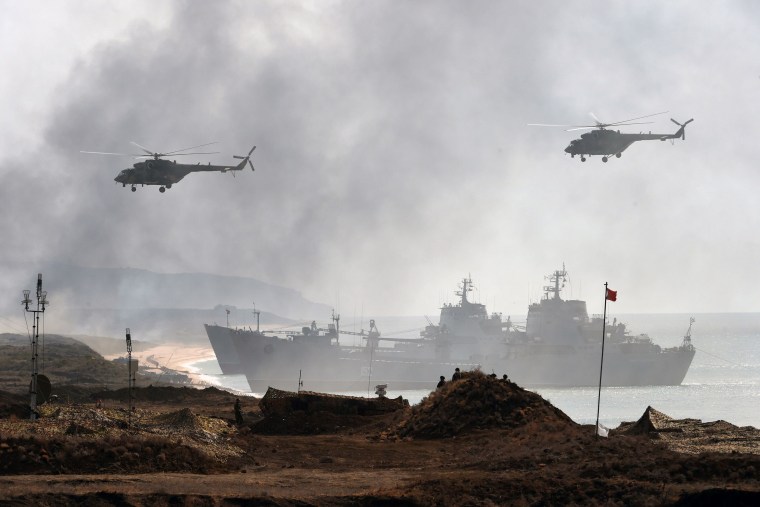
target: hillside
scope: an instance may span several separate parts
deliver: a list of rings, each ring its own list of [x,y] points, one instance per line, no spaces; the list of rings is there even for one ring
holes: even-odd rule
[[[16,289],[20,298],[22,289],[34,287],[37,272],[42,272],[44,287],[48,292],[52,309],[112,309],[127,310],[149,308],[182,309],[211,309],[220,304],[252,309],[254,300],[259,309],[292,319],[317,318],[322,315],[329,316],[331,306],[308,301],[296,290],[266,283],[253,278],[195,273],[157,273],[142,269],[128,268],[89,268],[59,263],[50,263],[42,266],[27,266],[19,264],[13,268],[19,278],[26,279]]]
[[[91,393],[104,389],[118,389],[127,386],[128,372],[125,364],[107,360],[89,346],[72,338],[56,335],[46,335],[38,345],[38,373],[48,377],[52,385],[52,394],[57,394],[71,400],[88,400]],[[28,393],[31,375],[31,358],[29,336],[5,333],[0,336],[0,391],[18,394]],[[144,368],[151,365],[142,364],[136,379],[137,385],[164,384],[183,379],[172,370],[165,370],[166,375],[152,373]],[[137,343],[136,350],[144,348],[145,343]]]

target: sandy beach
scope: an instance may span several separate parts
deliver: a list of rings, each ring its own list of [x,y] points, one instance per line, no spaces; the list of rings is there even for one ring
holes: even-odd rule
[[[200,362],[216,359],[212,347],[196,346],[188,346],[182,343],[152,344],[142,350],[133,350],[132,358],[138,360],[139,368],[167,368],[186,375],[191,378],[193,383],[204,384],[208,383],[195,365]],[[103,357],[109,361],[124,356],[124,354],[111,354]]]

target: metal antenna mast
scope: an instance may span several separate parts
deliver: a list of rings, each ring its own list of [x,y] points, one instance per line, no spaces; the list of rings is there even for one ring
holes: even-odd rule
[[[38,276],[36,292],[37,306],[36,310],[32,309],[30,310],[29,306],[32,301],[30,298],[30,290],[23,290],[24,299],[22,303],[25,307],[25,311],[33,314],[33,329],[31,346],[32,350],[31,380],[30,387],[30,420],[34,420],[38,419],[37,404],[38,376],[38,350],[40,323],[40,314],[44,314],[45,308],[49,303],[46,298],[47,292],[42,290],[42,275],[40,272]]]
[[[132,344],[130,328],[126,328],[126,342],[128,357],[127,356],[128,370],[128,397],[129,401],[128,410],[128,427],[131,427],[131,423],[132,413],[134,408],[133,389],[135,382],[135,372],[133,372],[132,351]]]

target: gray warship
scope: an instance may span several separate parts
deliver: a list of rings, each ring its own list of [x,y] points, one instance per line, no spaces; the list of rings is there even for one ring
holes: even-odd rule
[[[252,392],[263,392],[269,387],[290,390],[306,389],[312,391],[335,392],[374,390],[376,386],[385,384],[395,389],[428,389],[435,386],[440,375],[452,373],[455,369],[470,370],[480,367],[476,363],[452,360],[440,353],[435,338],[412,339],[383,337],[377,327],[374,320],[370,320],[369,331],[351,332],[340,330],[339,324],[340,316],[333,313],[332,321],[327,328],[321,328],[314,322],[300,331],[282,334],[246,329],[237,329],[216,325],[204,325],[215,354],[218,349],[222,354],[219,363],[223,373],[243,373]],[[341,342],[340,335],[355,335],[361,337],[361,345],[348,345]]]
[[[302,381],[309,390],[334,391],[361,391],[384,383],[395,389],[432,389],[441,375],[449,376],[456,368],[467,370],[478,368],[487,373],[507,374],[511,380],[528,387],[577,387],[598,385],[603,317],[589,317],[584,300],[562,300],[560,293],[568,274],[564,268],[550,275],[542,300],[530,305],[524,327],[497,313],[488,314],[485,305],[469,301],[468,294],[474,289],[470,277],[463,279],[458,292],[459,302],[442,306],[438,325],[431,323],[421,331],[418,339],[383,337],[372,320],[368,331],[347,332],[340,329],[338,316],[333,313],[332,322],[325,328],[318,327],[315,322],[298,332],[281,335],[250,329],[239,329],[207,324],[205,328],[224,374],[245,374],[252,392],[263,392],[268,387],[291,390],[300,388]],[[605,324],[605,351],[602,385],[610,386],[678,385],[683,381],[695,353],[689,329],[680,347],[662,348],[644,334],[633,335],[616,319]],[[348,345],[341,342],[341,335],[357,335],[361,337],[361,345]]]
[[[594,386],[599,384],[603,327],[605,340],[602,386],[621,386],[679,385],[683,380],[693,360],[695,349],[691,342],[691,322],[681,344],[677,347],[665,348],[655,344],[647,334],[632,335],[625,325],[616,319],[605,323],[602,316],[589,317],[585,301],[561,299],[561,291],[567,279],[567,271],[563,268],[550,274],[541,301],[529,305],[525,326],[520,326],[496,313],[488,315],[484,305],[468,301],[467,295],[472,289],[472,281],[468,278],[462,281],[459,304],[442,307],[439,325],[428,325],[422,335],[446,344],[452,356],[465,357],[480,364],[485,372],[507,373],[519,385],[538,387],[571,387]]]

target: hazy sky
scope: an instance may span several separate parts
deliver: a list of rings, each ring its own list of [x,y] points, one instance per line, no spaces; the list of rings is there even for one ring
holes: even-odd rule
[[[19,274],[7,272],[11,261],[54,259],[89,266],[142,268],[162,272],[199,272],[247,276],[300,290],[310,299],[364,314],[436,314],[439,303],[451,301],[459,279],[470,273],[478,289],[474,297],[503,313],[526,313],[528,301],[539,299],[544,276],[565,263],[572,281],[565,295],[589,300],[589,312],[601,313],[604,281],[619,292],[616,312],[758,311],[760,304],[760,198],[760,5],[755,2],[629,1],[584,2],[410,1],[188,1],[160,2],[0,0],[0,203],[1,276],[7,282]],[[131,152],[130,140],[162,152],[218,140],[220,153],[187,161],[226,163],[256,144],[255,173],[191,175],[163,195],[150,186],[133,193],[112,181],[134,159],[81,154],[79,150]],[[668,119],[693,119],[684,142],[640,142],[605,165],[597,156],[582,164],[562,151],[577,132],[526,126],[530,123],[588,123],[590,111],[607,122],[668,110],[643,129],[672,134],[677,128]]]

